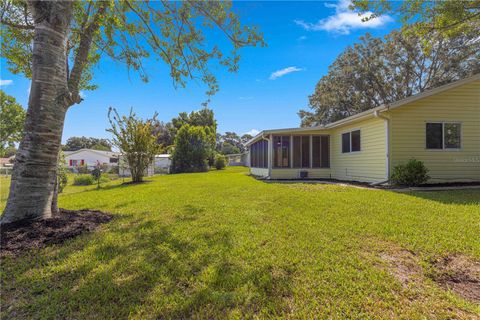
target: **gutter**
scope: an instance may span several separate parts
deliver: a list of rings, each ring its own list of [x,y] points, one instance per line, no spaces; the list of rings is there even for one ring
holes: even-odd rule
[[[389,182],[390,180],[390,170],[391,172],[390,163],[390,118],[380,114],[379,110],[375,110],[373,113],[374,117],[384,120],[385,128],[386,154],[385,152],[386,160],[386,180],[384,181],[374,183],[371,185],[378,185]]]

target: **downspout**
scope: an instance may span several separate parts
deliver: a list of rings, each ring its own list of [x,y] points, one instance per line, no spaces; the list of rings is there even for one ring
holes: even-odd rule
[[[385,116],[380,114],[379,110],[375,110],[373,114],[377,118],[383,119],[385,124],[385,130],[386,152],[386,180],[380,182],[372,183],[372,185],[378,185],[383,184],[389,182],[390,178],[390,120],[389,118]]]
[[[261,139],[266,140],[267,142],[267,146],[268,150],[267,154],[268,160],[268,175],[266,178],[266,179],[270,179],[271,173],[272,162],[271,145],[271,139],[266,138],[264,135],[264,133],[262,133]]]

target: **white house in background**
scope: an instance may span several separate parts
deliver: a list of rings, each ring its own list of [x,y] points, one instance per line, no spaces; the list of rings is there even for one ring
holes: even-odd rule
[[[151,176],[155,174],[170,173],[170,169],[171,163],[170,154],[160,154],[156,155],[154,160],[149,166],[146,170],[145,176]],[[120,156],[119,161],[119,175],[125,177],[132,176],[127,162],[124,156]]]
[[[228,165],[231,166],[249,166],[249,156],[248,152],[244,152],[246,153],[230,154],[226,155],[226,156],[228,160]]]
[[[155,156],[154,167],[154,172],[157,173],[170,173],[171,161],[170,157],[172,156],[169,154],[160,154]]]
[[[74,168],[78,166],[85,165],[88,167],[93,167],[99,163],[103,165],[109,165],[107,166],[117,165],[120,153],[116,152],[104,151],[89,149],[81,149],[74,151],[64,151],[65,159],[68,167]]]

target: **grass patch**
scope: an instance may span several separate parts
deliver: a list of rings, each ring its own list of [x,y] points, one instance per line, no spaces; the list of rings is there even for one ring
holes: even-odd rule
[[[426,277],[424,284],[406,286],[381,265],[383,260],[376,253],[389,246],[414,252],[421,269],[427,269],[432,258],[456,253],[480,260],[480,190],[473,190],[401,194],[382,190],[369,190],[329,185],[285,184],[267,184],[249,177],[244,168],[232,167],[227,170],[153,177],[151,183],[134,185],[120,185],[121,181],[115,181],[98,191],[93,187],[68,187],[60,199],[61,207],[74,210],[87,208],[116,213],[117,218],[96,232],[16,258],[7,258],[2,261],[2,318],[128,318],[137,319],[174,318],[273,318],[277,317],[310,318],[465,318],[479,316],[480,306],[441,288]]]

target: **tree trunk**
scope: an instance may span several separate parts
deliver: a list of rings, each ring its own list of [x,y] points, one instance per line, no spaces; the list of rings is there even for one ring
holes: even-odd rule
[[[69,26],[72,14],[72,1],[31,1],[29,5],[33,14],[35,27],[33,49],[32,74],[32,80],[23,140],[21,142],[15,159],[8,201],[3,215],[1,219],[1,224],[28,218],[45,218],[52,216],[52,200],[54,200],[54,191],[56,184],[57,160],[60,147],[65,115],[71,100],[67,83],[66,45]]]

